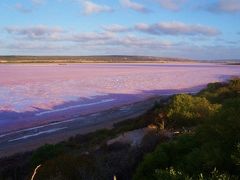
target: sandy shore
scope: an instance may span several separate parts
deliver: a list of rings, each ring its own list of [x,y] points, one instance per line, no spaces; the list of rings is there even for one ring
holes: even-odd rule
[[[136,117],[141,115],[151,108],[152,108],[155,102],[165,99],[170,96],[164,96],[158,97],[151,98],[145,101],[135,103],[115,108],[109,110],[78,117],[71,119],[66,119],[65,121],[57,122],[40,126],[18,131],[5,134],[0,136],[0,157],[10,156],[14,154],[33,150],[47,143],[51,144],[60,142],[68,139],[68,138],[78,134],[84,134],[88,133],[93,132],[100,129],[112,128],[113,124],[124,120]]]

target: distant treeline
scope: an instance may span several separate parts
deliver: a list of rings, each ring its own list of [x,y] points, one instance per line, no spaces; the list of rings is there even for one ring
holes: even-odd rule
[[[146,56],[0,56],[0,63],[138,63],[143,62],[154,63],[175,62],[192,62],[194,61],[189,59],[173,58],[156,57]]]

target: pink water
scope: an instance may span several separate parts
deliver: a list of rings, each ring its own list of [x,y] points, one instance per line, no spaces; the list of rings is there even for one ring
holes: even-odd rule
[[[48,64],[28,64],[0,65],[0,134],[11,130],[15,130],[55,121],[64,120],[78,115],[96,112],[129,103],[140,101],[151,96],[177,93],[182,92],[190,92],[197,91],[204,87],[208,82],[223,81],[228,79],[232,76],[240,76],[240,66],[234,66],[210,64],[181,64],[176,64],[70,64],[66,65]]]

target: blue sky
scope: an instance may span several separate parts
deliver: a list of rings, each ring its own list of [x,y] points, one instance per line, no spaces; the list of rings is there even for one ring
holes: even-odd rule
[[[202,0],[202,1],[190,0],[88,0],[0,0],[0,54],[3,55],[139,55],[169,57],[175,57],[199,59],[240,59],[240,0]]]

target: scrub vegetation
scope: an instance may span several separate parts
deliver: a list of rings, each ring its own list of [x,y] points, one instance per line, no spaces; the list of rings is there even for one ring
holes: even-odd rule
[[[159,144],[153,152],[146,155],[138,167],[133,179],[239,179],[240,175],[240,158],[240,133],[240,79],[235,78],[228,83],[219,83],[209,84],[207,88],[201,92],[197,96],[179,95],[173,98],[168,109],[168,115],[170,122],[175,122],[174,126],[177,124],[183,125],[184,123],[188,126],[193,125],[196,127],[193,131],[187,131],[170,142]],[[177,121],[179,117],[180,122]]]

